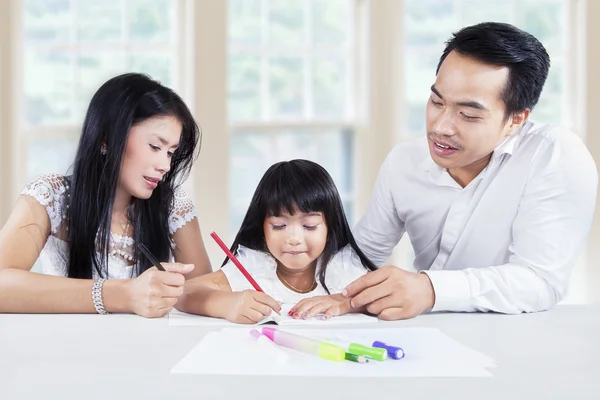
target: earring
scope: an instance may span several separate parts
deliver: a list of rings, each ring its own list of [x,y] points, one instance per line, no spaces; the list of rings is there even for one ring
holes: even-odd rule
[[[106,155],[107,153],[107,149],[106,145],[102,145],[100,151],[101,155]]]

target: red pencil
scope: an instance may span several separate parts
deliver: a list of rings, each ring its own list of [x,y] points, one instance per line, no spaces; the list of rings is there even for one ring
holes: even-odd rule
[[[257,291],[264,292],[262,289],[243,266],[237,259],[225,244],[215,232],[212,232],[210,235],[222,249],[226,253],[227,257],[231,260],[245,277]]]

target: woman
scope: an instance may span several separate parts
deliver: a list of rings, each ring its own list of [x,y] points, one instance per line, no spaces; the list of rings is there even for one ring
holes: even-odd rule
[[[168,313],[181,295],[185,279],[210,272],[211,268],[202,240],[192,201],[179,185],[189,172],[195,157],[200,134],[197,126],[188,108],[176,93],[143,75],[130,73],[115,77],[102,85],[92,99],[86,115],[71,176],[52,174],[41,175],[30,182],[22,192],[10,217],[0,232],[0,312],[29,313],[100,313],[117,312],[134,313],[147,317],[159,317]],[[140,252],[136,244],[145,244],[159,260],[176,261],[162,264],[166,271],[158,271]],[[30,271],[39,257],[44,274],[37,274]]]

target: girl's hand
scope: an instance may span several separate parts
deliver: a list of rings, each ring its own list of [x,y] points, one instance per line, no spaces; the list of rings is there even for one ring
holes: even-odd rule
[[[228,294],[225,306],[227,310],[225,318],[231,322],[243,324],[254,324],[271,315],[272,310],[279,314],[282,306],[270,296],[262,292],[251,290],[246,290],[241,292],[235,292]]]
[[[335,316],[340,316],[348,313],[353,310],[350,304],[350,299],[345,297],[341,294],[333,294],[335,295],[320,296],[304,299],[297,303],[290,311],[288,315],[293,318],[309,319],[314,317],[319,314],[324,313],[322,319],[329,319]]]

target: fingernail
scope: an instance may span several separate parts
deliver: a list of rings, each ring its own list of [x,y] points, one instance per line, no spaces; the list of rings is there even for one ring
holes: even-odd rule
[[[306,313],[305,312],[302,316],[302,319],[307,319],[308,318],[308,314]]]
[[[323,315],[322,318],[322,320],[326,320],[329,319],[328,315]]]
[[[347,296],[348,294],[347,290],[345,288],[342,292],[343,297],[344,296]]]
[[[292,316],[293,314],[294,313],[290,310],[288,313],[288,316]]]
[[[355,305],[353,301],[351,301],[350,304],[352,308],[355,308]]]
[[[298,318],[299,316],[299,314],[298,313],[294,313],[293,316],[294,318]]]

